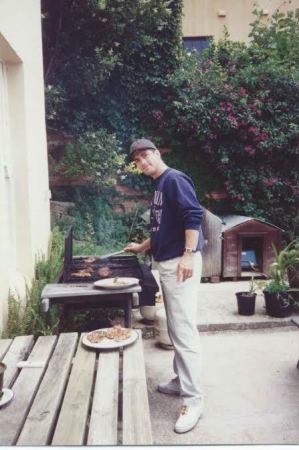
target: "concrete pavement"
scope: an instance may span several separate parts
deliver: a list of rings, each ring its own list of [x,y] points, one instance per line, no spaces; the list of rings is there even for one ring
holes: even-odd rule
[[[158,382],[167,380],[173,377],[172,366],[173,351],[160,348],[153,337],[144,341],[146,366],[154,445],[182,445],[285,444],[299,444],[299,371],[296,367],[299,356],[299,329],[290,318],[282,319],[271,318],[265,314],[263,296],[258,297],[255,316],[238,316],[235,293],[247,286],[247,282],[225,282],[215,284],[206,283],[201,285],[198,314],[198,322],[201,339],[203,359],[202,382],[205,395],[205,408],[203,416],[194,430],[182,435],[176,434],[173,429],[181,404],[179,398],[158,393],[156,389]],[[135,317],[135,327],[143,326],[137,315]]]
[[[287,326],[292,324],[292,318],[274,318],[267,315],[265,311],[265,303],[263,294],[259,293],[256,299],[255,315],[249,316],[239,316],[237,308],[237,302],[235,292],[248,291],[248,281],[241,281],[233,282],[227,281],[218,283],[202,283],[200,287],[198,314],[197,320],[200,331],[210,331],[250,329]]]

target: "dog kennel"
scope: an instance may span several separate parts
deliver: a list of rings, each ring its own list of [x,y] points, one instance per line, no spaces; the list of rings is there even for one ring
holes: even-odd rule
[[[261,276],[268,272],[269,265],[272,263],[275,257],[273,249],[273,244],[278,250],[281,246],[281,240],[282,230],[276,226],[254,218],[244,216],[232,215],[221,216],[222,224],[222,278],[238,278],[252,276],[250,275]]]

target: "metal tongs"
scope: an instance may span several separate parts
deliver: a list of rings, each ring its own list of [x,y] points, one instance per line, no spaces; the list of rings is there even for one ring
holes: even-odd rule
[[[99,259],[104,259],[108,258],[112,256],[119,255],[125,253],[127,253],[123,250],[119,250],[121,251],[114,252],[112,253],[99,256]]]

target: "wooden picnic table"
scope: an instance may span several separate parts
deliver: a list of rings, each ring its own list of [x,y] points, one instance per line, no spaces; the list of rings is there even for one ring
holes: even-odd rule
[[[0,408],[0,445],[145,445],[152,444],[151,426],[147,390],[142,338],[140,330],[136,330],[139,338],[131,345],[121,348],[101,351],[89,349],[82,345],[82,337],[75,333],[62,333],[57,336],[42,336],[35,341],[33,336],[19,336],[12,339],[0,339],[0,358],[7,366],[4,377],[4,387],[12,389],[14,396],[10,403]],[[17,366],[20,361],[26,361],[27,366],[20,369]]]

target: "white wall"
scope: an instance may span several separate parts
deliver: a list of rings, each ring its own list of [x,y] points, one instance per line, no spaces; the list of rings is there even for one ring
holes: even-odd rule
[[[49,188],[45,120],[41,28],[40,0],[0,0],[0,60],[5,69],[2,78],[2,99],[6,96],[5,106],[1,108],[6,111],[5,117],[0,117],[2,124],[2,139],[0,138],[0,285],[0,332],[6,315],[6,303],[8,288],[15,286],[21,292],[24,287],[24,277],[32,278],[36,254],[41,251],[46,252],[50,230]]]

